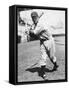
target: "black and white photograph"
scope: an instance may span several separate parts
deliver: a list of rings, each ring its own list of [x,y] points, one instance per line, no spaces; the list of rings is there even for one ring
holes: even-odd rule
[[[69,6],[69,0],[25,0],[1,0],[0,7],[1,11],[0,16],[0,40],[1,41],[0,46],[0,90],[6,90],[4,89],[11,90],[9,89],[18,90],[42,90],[52,90],[50,89],[57,90],[69,90],[69,81],[68,83],[69,77],[68,78],[69,71],[69,64],[68,57],[69,59],[68,50],[69,52],[68,43],[69,40],[68,35],[69,35],[68,28],[69,24],[68,22],[69,20],[68,16]]]
[[[23,82],[46,81],[53,81],[65,80],[66,78],[66,73],[65,69],[66,65],[65,56],[65,31],[66,33],[65,28],[65,10],[61,10],[43,9],[36,8],[38,9],[32,8],[18,8],[17,11],[17,29],[18,43],[17,41],[18,47],[17,45],[18,51],[18,56],[17,54],[18,59],[17,63],[18,63],[17,71],[18,75],[17,76],[18,82]]]

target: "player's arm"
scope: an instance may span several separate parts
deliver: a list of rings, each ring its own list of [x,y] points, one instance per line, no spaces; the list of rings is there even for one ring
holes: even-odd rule
[[[34,31],[34,34],[38,34],[41,33],[44,28],[41,26],[37,26]]]
[[[34,34],[34,30],[30,30],[29,32],[33,34]]]
[[[39,26],[38,25],[35,29],[31,30],[30,29],[30,33],[37,35],[43,30],[43,27]]]

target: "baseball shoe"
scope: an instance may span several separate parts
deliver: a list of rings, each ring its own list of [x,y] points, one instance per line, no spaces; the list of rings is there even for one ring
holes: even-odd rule
[[[45,81],[46,79],[46,74],[43,74],[42,77]]]
[[[44,80],[46,78],[45,71],[45,66],[41,66],[41,76]]]

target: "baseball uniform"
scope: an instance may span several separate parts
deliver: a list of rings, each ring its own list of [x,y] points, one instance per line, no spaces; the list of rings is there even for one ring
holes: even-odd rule
[[[40,41],[40,46],[41,56],[41,60],[39,62],[40,66],[42,66],[46,65],[46,62],[48,57],[54,61],[52,62],[56,62],[55,51],[55,47],[54,38],[53,38],[49,27],[47,23],[43,23],[45,22],[43,15],[41,18],[40,17],[37,24],[33,29],[33,31],[36,36],[38,36],[38,38]]]

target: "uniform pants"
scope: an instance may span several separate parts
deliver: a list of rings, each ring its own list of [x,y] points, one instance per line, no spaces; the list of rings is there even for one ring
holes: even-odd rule
[[[42,66],[46,65],[48,56],[49,58],[52,62],[53,63],[57,62],[56,61],[55,52],[55,47],[54,38],[52,38],[48,40],[41,40],[40,42],[40,46],[41,56],[41,60],[39,62],[40,66]]]

